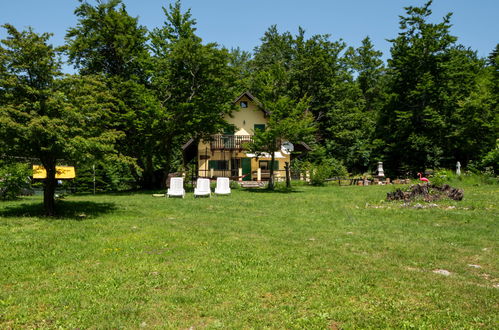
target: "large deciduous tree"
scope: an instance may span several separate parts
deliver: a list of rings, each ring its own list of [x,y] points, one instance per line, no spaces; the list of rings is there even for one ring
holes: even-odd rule
[[[452,166],[455,162],[455,147],[459,148],[452,140],[456,132],[452,122],[456,122],[457,110],[462,102],[466,100],[475,87],[476,76],[480,69],[480,63],[475,54],[456,44],[457,38],[449,33],[451,14],[447,14],[440,23],[430,23],[429,19],[432,13],[430,1],[421,7],[406,7],[406,15],[400,18],[400,32],[397,38],[392,40],[391,57],[388,61],[389,78],[388,89],[388,100],[381,113],[378,125],[378,135],[384,142],[384,148],[378,151],[384,155],[388,169],[397,172],[414,172],[443,165]]]
[[[162,135],[160,142],[162,152],[165,156],[163,166],[166,174],[171,171],[173,156],[189,138],[198,139],[220,132],[226,123],[223,119],[224,114],[231,112],[231,102],[236,93],[233,89],[235,79],[234,68],[228,65],[231,58],[230,53],[226,50],[213,43],[203,44],[201,38],[195,34],[196,21],[191,18],[190,10],[182,12],[180,2],[178,1],[167,8],[163,8],[166,18],[164,26],[154,29],[151,34],[151,43],[153,54],[154,71],[152,75],[152,86],[158,96],[166,115],[159,125]]]
[[[78,18],[78,26],[68,29],[66,36],[68,55],[69,61],[79,69],[81,74],[99,74],[103,73],[109,76],[118,76],[125,79],[134,78],[144,78],[147,60],[149,56],[146,46],[147,36],[147,29],[138,24],[138,18],[130,16],[121,0],[98,1],[96,5],[92,5],[86,1],[80,0],[80,6],[75,10],[75,14]]]
[[[160,153],[158,143],[162,133],[157,126],[158,122],[165,117],[156,95],[149,85],[151,65],[150,56],[147,45],[148,37],[147,29],[139,24],[138,18],[130,16],[121,0],[97,1],[95,6],[83,0],[75,11],[78,21],[77,25],[68,30],[66,36],[67,45],[66,49],[69,60],[79,71],[81,75],[98,74],[105,77],[109,89],[119,101],[119,106],[114,114],[113,127],[125,133],[118,147],[121,153],[127,156],[131,160],[130,165],[131,173],[142,187],[151,188],[156,185],[154,171],[158,165],[157,159]]]
[[[108,116],[114,103],[101,80],[94,77],[62,77],[58,51],[47,42],[51,34],[37,34],[31,29],[19,31],[11,25],[4,25],[8,33],[8,37],[1,41],[0,52],[0,152],[7,156],[38,158],[46,170],[47,176],[44,182],[44,203],[45,213],[50,216],[55,215],[55,205],[54,196],[56,185],[56,166],[61,159],[67,162],[89,159],[101,154],[111,152],[118,133],[112,130],[108,130],[102,125],[109,122]]]

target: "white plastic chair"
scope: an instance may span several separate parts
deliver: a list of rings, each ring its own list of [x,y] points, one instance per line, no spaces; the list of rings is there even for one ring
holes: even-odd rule
[[[197,181],[196,187],[194,190],[194,197],[199,196],[207,196],[211,197],[210,179],[204,178],[198,178]]]
[[[183,198],[185,197],[185,190],[183,186],[183,181],[185,180],[181,177],[172,177],[170,180],[170,187],[167,191],[167,197],[174,196],[179,196]]]
[[[215,194],[220,195],[227,195],[231,194],[231,191],[229,178],[225,177],[218,177],[217,179],[215,191]]]

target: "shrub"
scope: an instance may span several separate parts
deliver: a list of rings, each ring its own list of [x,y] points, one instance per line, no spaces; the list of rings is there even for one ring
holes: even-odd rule
[[[481,161],[481,163],[482,167],[483,167],[490,172],[491,171],[496,174],[498,174],[499,172],[499,140],[498,138],[496,147],[487,153]]]
[[[7,200],[14,199],[23,193],[23,191],[30,189],[30,179],[29,177],[33,174],[29,166],[25,164],[15,163],[11,164],[7,164],[1,167],[0,168],[0,199]]]
[[[324,164],[321,164],[313,166],[310,172],[310,184],[316,186],[320,186],[324,185],[326,179],[330,177],[331,170],[330,167]]]
[[[329,159],[321,163],[311,166],[310,177],[310,183],[316,186],[320,186],[324,185],[326,179],[333,177],[340,177],[347,176],[348,173],[344,165],[339,161],[335,159]]]

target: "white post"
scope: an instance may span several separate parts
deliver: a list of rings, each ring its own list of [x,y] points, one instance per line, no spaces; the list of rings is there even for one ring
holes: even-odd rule
[[[261,181],[261,168],[258,168],[257,171],[257,181]]]
[[[212,167],[210,170],[210,177],[213,178],[214,174],[214,170]]]
[[[384,173],[383,167],[383,163],[382,162],[378,162],[378,177],[380,177],[380,178],[385,176]]]
[[[456,173],[459,177],[461,174],[461,165],[459,161],[458,161],[456,165]]]
[[[242,168],[238,168],[238,177],[239,181],[242,181]]]

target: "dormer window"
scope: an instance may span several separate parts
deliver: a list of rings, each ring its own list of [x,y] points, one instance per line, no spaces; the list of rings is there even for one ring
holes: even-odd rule
[[[248,106],[248,102],[246,101],[241,101],[240,103],[240,107],[243,108],[247,108]]]

